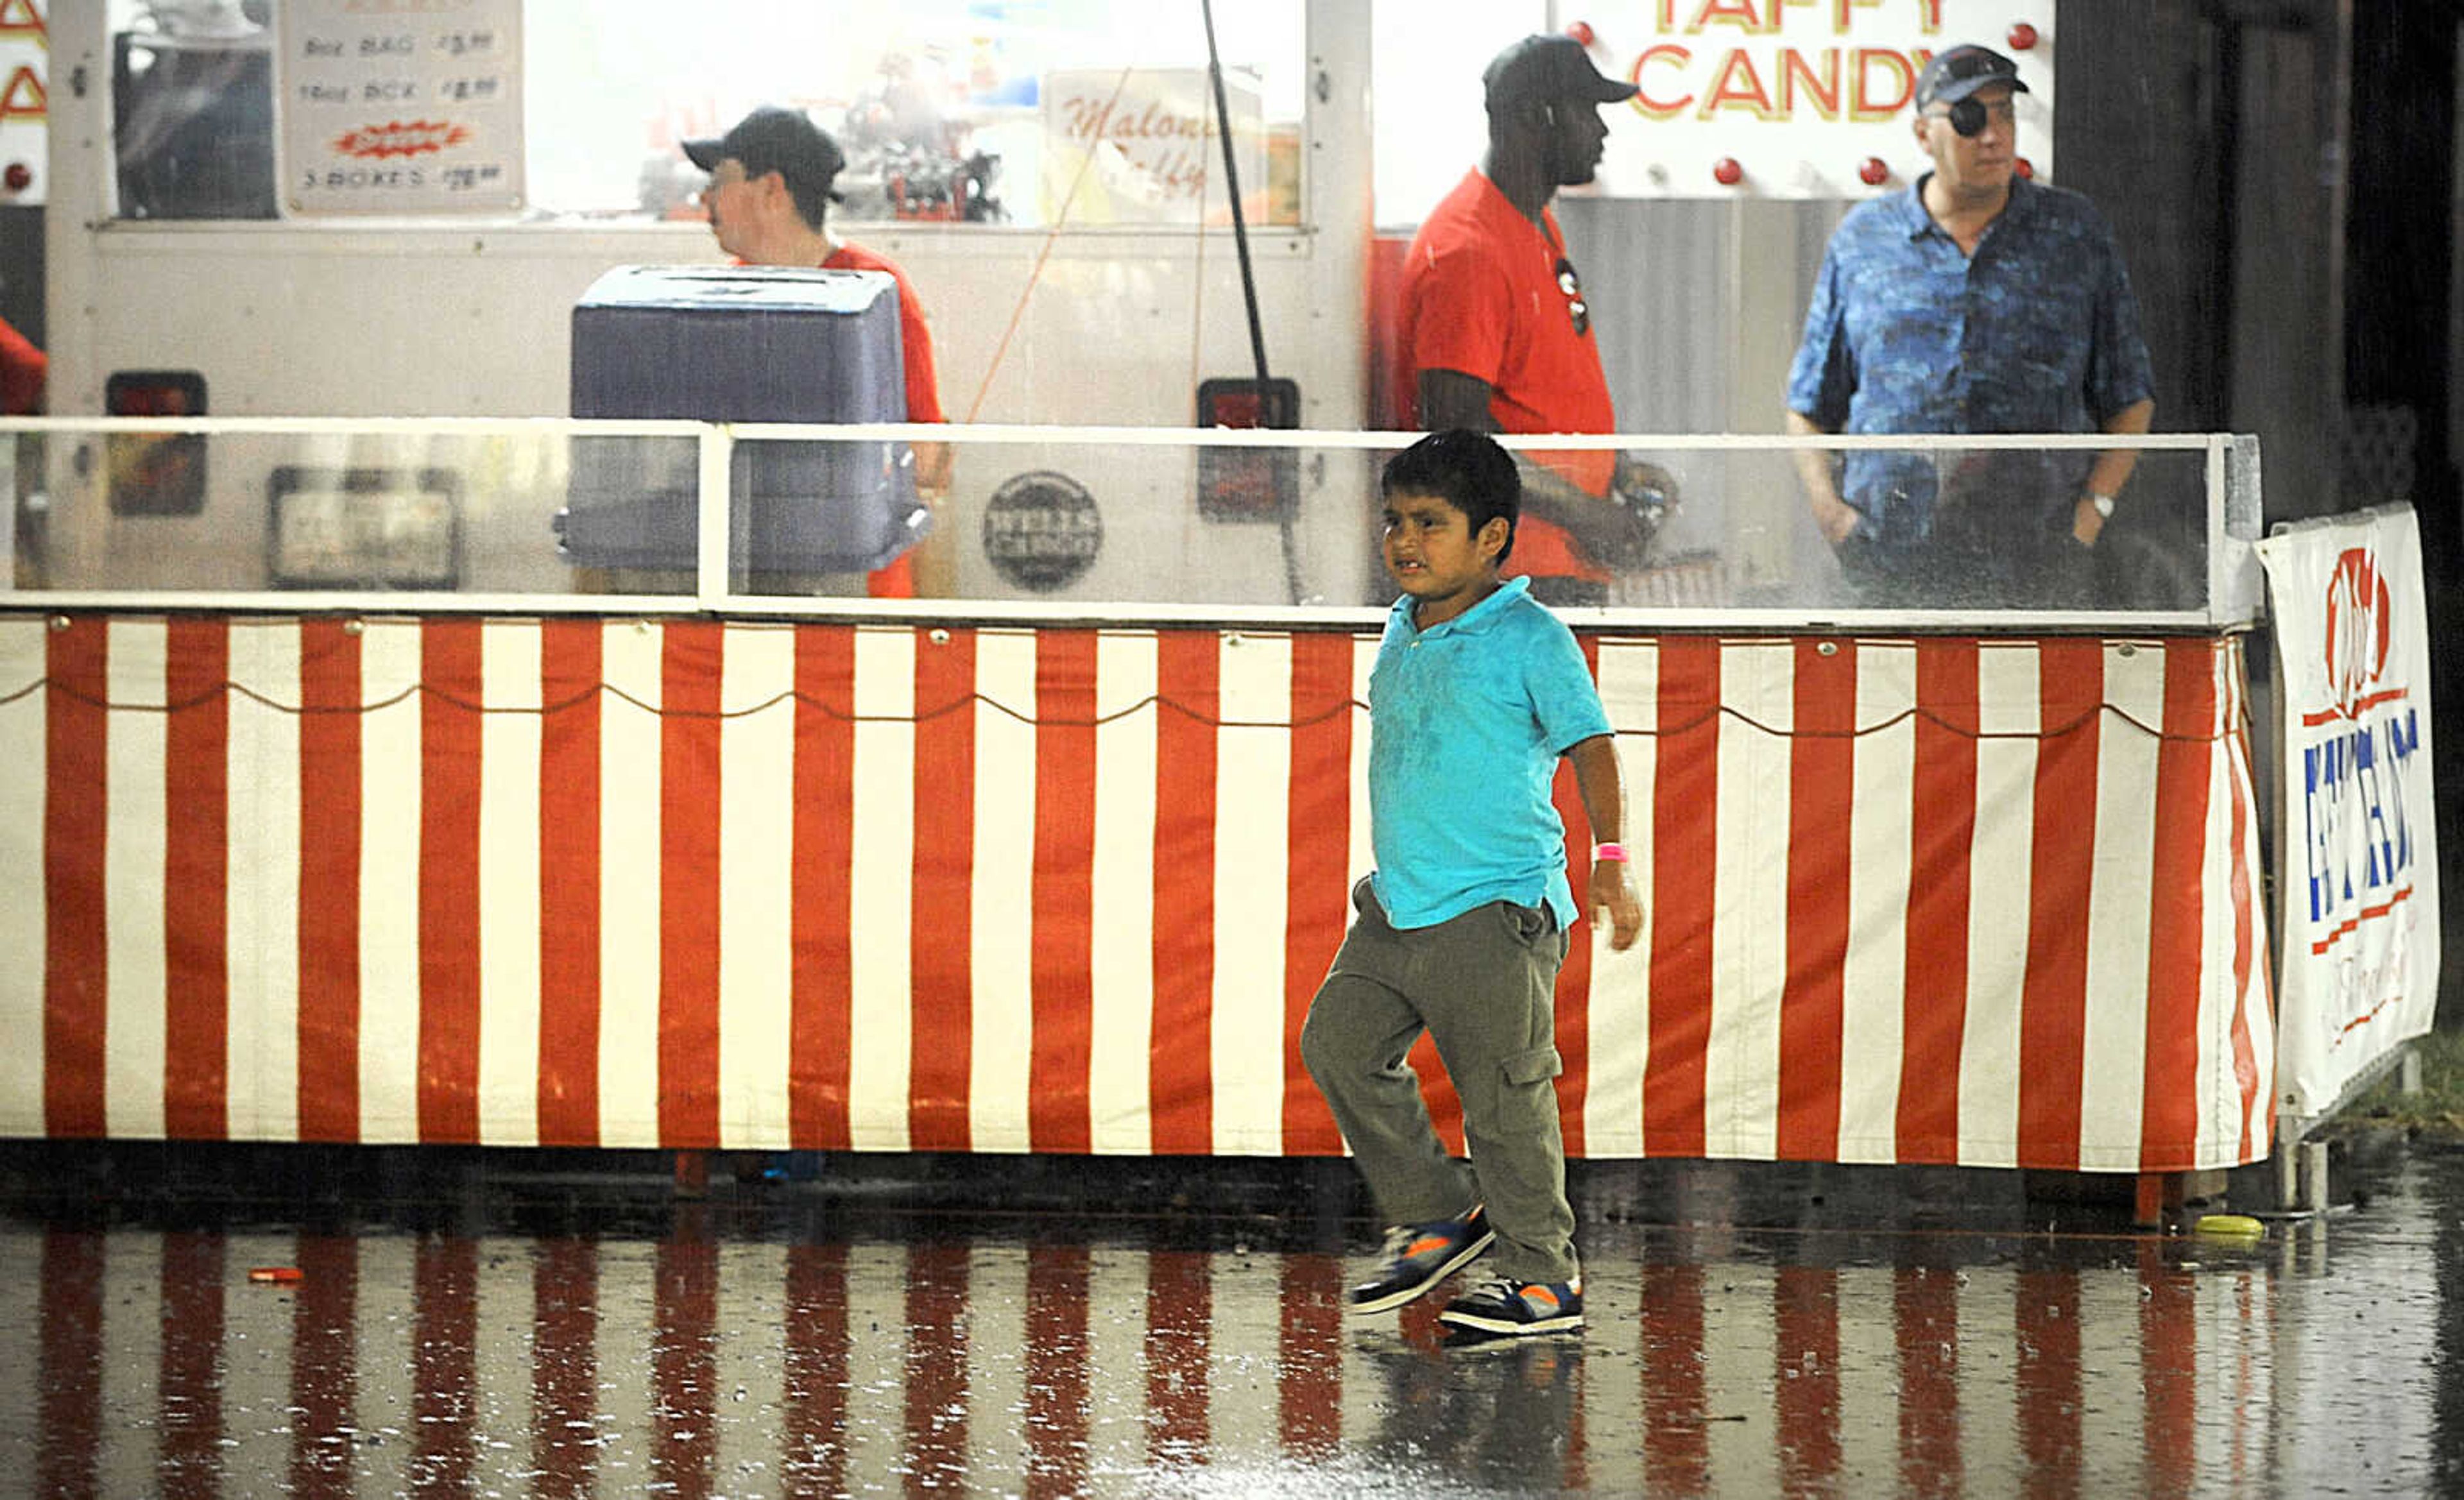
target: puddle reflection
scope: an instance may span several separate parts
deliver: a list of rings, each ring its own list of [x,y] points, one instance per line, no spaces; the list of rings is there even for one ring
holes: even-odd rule
[[[2457,1259],[2422,1253],[2458,1195],[2429,1184],[2412,1219],[2384,1211],[2278,1231],[2257,1246],[2154,1238],[1599,1228],[1587,1239],[1587,1335],[1463,1351],[1442,1349],[1433,1302],[1357,1323],[1341,1316],[1342,1257],[1303,1247],[1213,1251],[1054,1237],[1053,1225],[807,1244],[684,1232],[659,1239],[375,1232],[348,1236],[46,1226],[0,1228],[1,1312],[32,1356],[0,1364],[0,1492],[386,1494],[435,1488],[544,1496],[990,1490],[1031,1494],[1581,1490],[1642,1494],[2213,1492],[2434,1488],[2451,1467],[2438,1280]],[[252,1283],[257,1266],[297,1267],[296,1284]]]

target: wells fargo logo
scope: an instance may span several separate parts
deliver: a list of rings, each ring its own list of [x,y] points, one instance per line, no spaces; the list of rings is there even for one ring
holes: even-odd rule
[[[346,132],[333,142],[333,149],[341,155],[369,160],[434,154],[471,140],[469,128],[448,121],[416,121],[407,122],[396,121],[381,125],[367,125]]]
[[[2379,691],[2389,651],[2392,622],[2389,591],[2371,548],[2360,547],[2343,551],[2332,569],[2326,585],[2323,649],[2328,692],[2340,716],[2352,720],[2380,702],[2404,695],[2402,687]]]

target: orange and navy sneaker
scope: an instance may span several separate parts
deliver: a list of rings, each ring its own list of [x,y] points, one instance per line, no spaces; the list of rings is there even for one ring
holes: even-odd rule
[[[1380,1312],[1417,1299],[1487,1248],[1495,1240],[1482,1208],[1477,1205],[1459,1217],[1419,1224],[1392,1226],[1387,1232],[1381,1268],[1374,1279],[1352,1289],[1346,1296],[1347,1312],[1355,1315]]]
[[[1492,1335],[1520,1335],[1565,1332],[1583,1326],[1580,1275],[1566,1283],[1521,1283],[1506,1278],[1493,1278],[1474,1291],[1452,1300],[1440,1313],[1441,1323]]]

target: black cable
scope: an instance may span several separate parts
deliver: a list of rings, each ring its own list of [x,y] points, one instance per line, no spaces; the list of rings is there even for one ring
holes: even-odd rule
[[[1270,377],[1243,210],[1226,91],[1219,54],[1210,0],[1200,0],[1209,58],[1209,70],[1224,165],[1226,191],[1232,221],[1258,389],[1257,398],[1262,416],[1266,414]],[[1298,565],[1293,512],[1298,502],[1296,494],[1291,504],[1278,506],[1278,530],[1289,603],[1297,605],[1305,602]],[[1199,232],[1204,234],[1202,221]]]

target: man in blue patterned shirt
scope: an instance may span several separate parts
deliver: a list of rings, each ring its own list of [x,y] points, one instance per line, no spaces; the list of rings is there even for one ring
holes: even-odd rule
[[[1955,46],[1929,59],[1917,83],[1915,132],[1932,165],[1909,190],[1858,206],[1830,239],[1790,376],[1787,426],[1791,433],[2146,432],[2154,412],[2152,373],[2127,273],[2105,220],[2084,196],[2017,176],[2013,97],[2028,90],[2010,58],[1980,46]],[[2135,451],[1847,452],[1803,451],[1796,456],[1816,520],[1857,591],[1878,604],[2084,606],[2091,601],[2093,547],[2137,459]]]

